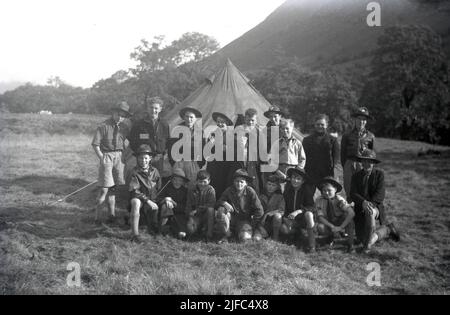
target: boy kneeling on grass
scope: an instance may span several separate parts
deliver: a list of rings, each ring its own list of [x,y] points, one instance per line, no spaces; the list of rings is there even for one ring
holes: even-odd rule
[[[158,206],[154,201],[157,195],[157,192],[161,186],[161,179],[158,170],[150,165],[151,161],[155,153],[153,153],[149,145],[143,144],[138,149],[136,153],[137,165],[132,171],[129,186],[132,223],[132,241],[139,243],[143,242],[142,241],[139,235],[139,222],[141,209],[146,219],[148,232],[151,233],[158,231]]]
[[[160,229],[164,234],[168,227],[174,235],[181,239],[186,237],[187,214],[185,213],[187,196],[187,189],[185,186],[189,181],[184,172],[181,168],[174,168],[168,185],[160,192],[160,196],[157,200],[160,208]]]
[[[353,220],[354,216],[354,211],[353,209],[342,196],[337,195],[342,189],[342,185],[332,177],[326,177],[319,183],[318,187],[322,194],[315,202],[315,206],[317,213],[319,223],[318,228],[320,233],[326,236],[331,249],[333,245],[334,239],[345,231],[348,239],[347,248],[347,253],[354,253],[353,242],[354,244],[354,224]]]
[[[188,190],[186,206],[186,214],[188,215],[187,230],[188,235],[191,236],[199,232],[203,236],[205,237],[207,241],[211,240],[213,236],[214,214],[214,207],[216,202],[215,189],[210,185],[210,174],[205,170],[200,170],[197,174],[196,185]]]
[[[279,234],[282,223],[282,218],[284,214],[285,210],[285,201],[282,193],[280,184],[282,180],[278,175],[272,174],[267,177],[266,180],[264,193],[260,196],[260,200],[263,207],[265,213],[260,223],[260,228],[262,236],[265,238],[272,235],[273,240],[278,241],[279,239]]]
[[[216,230],[220,237],[219,243],[226,241],[229,236],[234,235],[239,242],[244,242],[252,239],[258,241],[262,239],[261,233],[257,228],[264,213],[260,200],[256,192],[252,187],[247,184],[253,180],[244,169],[238,169],[233,175],[233,185],[226,189],[217,203],[216,221]]]
[[[289,180],[285,187],[284,196],[286,203],[286,210],[284,214],[283,221],[280,231],[286,240],[292,240],[293,237],[297,246],[303,243],[307,243],[305,250],[308,252],[315,252],[315,240],[314,229],[315,225],[313,212],[314,208],[313,192],[311,190],[311,185],[306,184],[307,176],[303,169],[297,166],[297,167],[288,169],[287,176]],[[305,233],[307,238],[305,241]]]
[[[384,171],[374,168],[374,165],[382,162],[376,158],[376,153],[370,149],[365,149],[362,153],[357,155],[356,160],[362,164],[362,169],[354,174],[351,179],[351,186],[350,195],[355,204],[355,220],[356,235],[359,241],[363,243],[365,253],[369,253],[373,245],[378,241],[390,237],[395,241],[400,241],[400,236],[393,222],[389,223],[386,217],[384,206],[385,190]]]

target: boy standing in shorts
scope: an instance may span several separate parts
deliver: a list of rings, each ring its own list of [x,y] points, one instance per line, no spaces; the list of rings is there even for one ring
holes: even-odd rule
[[[97,130],[92,142],[93,149],[100,161],[99,172],[98,185],[101,189],[97,199],[95,221],[99,223],[99,217],[101,208],[108,195],[109,221],[112,222],[115,220],[115,206],[116,202],[115,193],[116,185],[125,185],[123,170],[124,172],[124,165],[122,161],[122,152],[125,146],[125,140],[129,132],[128,127],[124,124],[124,119],[130,116],[128,103],[122,102],[113,108],[111,117],[100,125]]]

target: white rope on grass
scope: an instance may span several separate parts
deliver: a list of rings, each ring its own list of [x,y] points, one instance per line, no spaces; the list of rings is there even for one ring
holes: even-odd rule
[[[96,180],[92,182],[71,193],[56,201],[48,205],[51,206],[55,204],[63,201],[69,197],[81,191],[94,184],[98,182],[97,180]]]

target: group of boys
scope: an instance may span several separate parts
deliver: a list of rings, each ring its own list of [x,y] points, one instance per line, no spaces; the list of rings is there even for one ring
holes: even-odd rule
[[[385,195],[384,173],[373,166],[379,163],[374,150],[374,135],[364,128],[370,116],[367,108],[361,107],[354,113],[355,125],[351,131],[343,135],[340,146],[337,138],[328,132],[329,117],[322,114],[315,117],[314,132],[302,140],[294,136],[294,120],[284,118],[283,112],[275,106],[263,113],[269,120],[265,129],[257,124],[257,110],[249,109],[233,124],[232,120],[222,113],[215,112],[212,116],[217,125],[217,131],[222,131],[224,144],[228,130],[241,131],[234,134],[234,146],[242,145],[247,154],[243,160],[206,162],[202,159],[174,160],[171,156],[171,140],[168,123],[159,116],[164,102],[159,98],[151,98],[145,117],[129,127],[123,121],[131,116],[127,102],[122,102],[112,110],[112,117],[99,126],[92,144],[100,160],[99,177],[100,194],[97,200],[96,221],[106,198],[110,212],[109,221],[114,221],[116,186],[127,184],[129,195],[130,222],[132,233],[131,240],[140,243],[139,222],[144,221],[150,234],[172,234],[181,239],[201,237],[207,241],[224,242],[231,238],[242,242],[267,238],[294,243],[305,248],[306,252],[315,252],[317,236],[332,248],[335,238],[346,238],[347,252],[354,252],[355,242],[362,243],[364,253],[369,251],[376,242],[388,237],[399,240],[399,234],[393,223],[387,221],[383,203]],[[267,138],[267,148],[271,155],[278,154],[278,166],[276,171],[264,173],[261,167],[266,161],[248,159],[250,132],[263,129]],[[184,107],[179,114],[183,121],[181,125],[193,130],[197,121],[202,118],[202,114],[194,108]],[[135,165],[124,177],[124,159],[122,155],[128,144],[135,157]],[[336,178],[339,163],[344,167],[344,188]],[[160,176],[169,173],[163,159],[168,155],[171,164],[170,177]],[[273,127],[279,128],[279,139],[273,139]],[[215,138],[202,138],[202,146]],[[346,198],[338,194],[345,188]],[[317,188],[321,195],[315,198]],[[265,142],[258,138],[258,145]],[[224,155],[228,148],[223,145]]]

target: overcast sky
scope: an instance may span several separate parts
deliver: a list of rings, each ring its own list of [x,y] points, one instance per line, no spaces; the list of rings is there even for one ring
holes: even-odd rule
[[[182,33],[196,31],[215,37],[220,43],[222,47],[263,21],[268,15],[284,2],[283,0],[95,0],[1,0],[0,5],[0,82],[15,81],[26,81],[42,84],[51,76],[58,76],[68,83],[77,86],[89,87],[101,78],[107,78],[117,70],[126,69],[133,65],[129,57],[134,48],[139,45],[141,38],[152,40],[154,36],[165,35],[169,42],[180,37]]]

